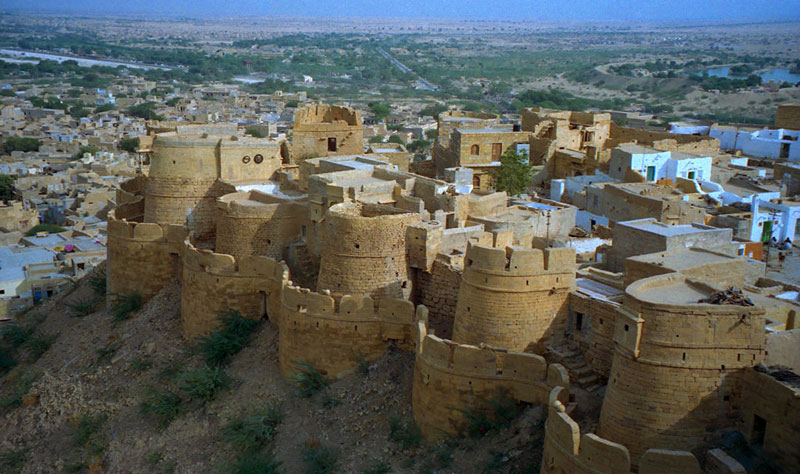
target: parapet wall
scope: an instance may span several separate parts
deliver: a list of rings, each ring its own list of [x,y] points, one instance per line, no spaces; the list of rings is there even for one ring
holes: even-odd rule
[[[284,259],[284,251],[290,243],[301,238],[302,226],[307,223],[308,208],[306,203],[287,200],[269,200],[270,196],[255,191],[225,195],[216,201],[217,212],[216,221],[216,252],[241,257],[252,255],[262,255],[278,260]]]
[[[144,221],[161,224],[186,225],[201,240],[213,240],[215,227],[214,221],[215,207],[215,200],[223,193],[216,184],[216,178],[158,178],[150,177],[146,189],[144,211]]]
[[[575,280],[575,251],[569,248],[525,249],[515,247],[497,248],[471,244],[467,248],[456,310],[453,338],[457,342],[469,344],[487,344],[512,350],[542,353],[551,339],[564,333],[568,311],[567,300]]]
[[[113,213],[117,219],[124,219],[130,222],[141,222],[144,214],[144,192],[147,181],[147,177],[143,175],[137,175],[137,176],[120,184],[116,189],[116,207]]]
[[[668,274],[641,280],[627,287],[624,305],[620,308],[615,322],[614,339],[616,346],[600,418],[599,434],[608,439],[625,444],[635,461],[649,448],[685,450],[693,449],[709,441],[715,430],[730,426],[731,417],[739,415],[744,370],[763,361],[765,343],[763,309],[758,307],[697,303],[698,299],[710,294],[713,290],[678,274]]]
[[[182,226],[130,222],[109,216],[107,246],[107,292],[109,296],[119,293],[139,292],[145,299],[152,297],[165,285],[179,276],[179,268],[183,242],[188,234]]]
[[[483,346],[459,344],[428,334],[424,322],[419,322],[412,398],[414,417],[425,438],[430,439],[440,438],[447,435],[455,435],[464,430],[468,420],[464,413],[474,410],[488,410],[490,400],[498,396],[498,391],[502,390],[510,399],[535,404],[546,404],[552,387],[569,387],[569,379],[566,369],[558,364],[547,365],[543,357],[528,353],[514,352]]]
[[[660,150],[669,151],[679,151],[691,153],[714,153],[719,151],[719,140],[706,136],[700,136],[676,134],[671,134],[667,132],[657,132],[625,127],[620,126],[612,122],[611,125],[611,134],[609,139],[604,146],[607,148],[612,148],[624,143],[628,143],[633,142],[653,147]]]
[[[579,425],[567,414],[562,400],[564,389],[557,387],[550,393],[548,417],[545,426],[545,437],[541,469],[541,474],[560,474],[564,473],[583,474],[629,474],[632,468],[631,455],[625,446],[608,440],[591,433],[582,435]],[[702,474],[698,460],[689,451],[669,451],[652,449],[646,451],[638,461],[638,474]]]
[[[408,350],[412,350],[417,340],[416,320],[427,320],[427,309],[421,305],[416,307],[408,300],[382,299],[375,311],[375,302],[368,296],[343,295],[337,306],[331,295],[311,291],[288,284],[284,286],[281,301],[280,331],[278,352],[282,374],[287,376],[297,370],[296,361],[302,360],[327,376],[340,377],[348,374],[363,361],[372,362],[383,354],[391,342]]]
[[[258,319],[268,315],[273,319],[279,318],[282,287],[289,278],[288,270],[285,264],[264,256],[244,256],[237,258],[231,255],[196,249],[190,242],[186,241],[183,253],[183,271],[181,301],[181,318],[184,337],[190,339],[209,332],[216,327],[220,311],[235,310],[241,312],[243,316]]]
[[[338,300],[343,294],[368,295],[377,302],[384,298],[395,298],[406,299],[411,295],[412,284],[406,249],[406,227],[421,220],[423,216],[392,207],[348,202],[335,205],[328,210],[324,224],[320,270],[318,281],[318,290],[329,290]]]

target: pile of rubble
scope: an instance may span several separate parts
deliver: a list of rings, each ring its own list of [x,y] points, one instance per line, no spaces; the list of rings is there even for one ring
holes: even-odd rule
[[[740,289],[732,286],[726,290],[715,292],[707,298],[702,298],[698,300],[698,303],[704,303],[722,305],[722,304],[746,306],[754,306],[754,304],[750,298],[746,297]]]

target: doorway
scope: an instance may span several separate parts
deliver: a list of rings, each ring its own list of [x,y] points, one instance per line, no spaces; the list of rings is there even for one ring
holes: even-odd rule
[[[648,166],[646,169],[646,180],[649,181],[654,181],[655,177],[655,166]]]
[[[328,152],[336,152],[337,150],[337,141],[336,137],[329,137],[328,140],[327,144]]]
[[[502,151],[502,143],[493,143],[492,146],[492,161],[499,161]]]
[[[689,171],[687,174],[687,178],[691,180],[695,179],[695,171]]]
[[[790,143],[782,143],[781,146],[779,158],[788,158],[789,156],[790,147]]]
[[[765,438],[766,430],[766,420],[757,415],[753,414],[753,426],[751,436],[751,442],[756,445],[763,447]]]
[[[767,243],[769,242],[771,237],[773,224],[772,220],[767,220],[763,222],[763,227],[761,239],[761,242]]]

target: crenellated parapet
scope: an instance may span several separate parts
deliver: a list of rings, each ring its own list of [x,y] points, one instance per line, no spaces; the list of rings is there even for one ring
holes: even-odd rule
[[[131,179],[121,183],[116,189],[116,207],[114,211],[114,217],[127,220],[131,222],[142,222],[144,214],[144,191],[147,181],[147,177],[140,174]]]
[[[182,226],[130,222],[109,216],[107,246],[107,294],[138,292],[146,299],[152,297],[165,285],[180,275],[176,270],[179,266],[182,244],[188,234]]]
[[[470,242],[467,247],[456,310],[453,339],[459,342],[471,344],[484,343],[510,349],[541,353],[554,336],[562,335],[565,328],[568,309],[567,300],[575,280],[575,253],[573,249],[563,248],[530,249],[515,247],[478,245]]]
[[[279,317],[281,292],[289,277],[288,269],[284,263],[267,257],[254,255],[239,257],[196,248],[187,240],[184,244],[181,304],[181,318],[184,337],[188,339],[207,333],[216,326],[219,313],[226,310],[238,310],[243,316],[258,319],[267,316],[274,320]]]
[[[460,344],[428,334],[424,322],[419,322],[417,332],[419,339],[417,343],[412,400],[415,419],[425,437],[431,439],[457,434],[464,429],[467,422],[464,412],[488,409],[488,402],[498,395],[500,389],[512,400],[537,404],[546,404],[553,387],[569,387],[569,377],[565,368],[559,364],[548,365],[543,357],[533,354],[489,347]]]
[[[380,301],[375,311],[375,301],[368,296],[343,295],[338,304],[328,292],[320,293],[288,284],[283,289],[281,300],[280,332],[278,352],[282,371],[286,376],[297,370],[294,361],[301,360],[311,365],[321,372],[333,377],[339,377],[348,374],[362,361],[374,361],[384,353],[391,342],[408,350],[412,350],[417,340],[416,321],[427,319],[427,309],[422,305],[415,307],[411,301],[387,298]]]
[[[579,425],[566,412],[563,397],[564,390],[559,386],[552,390],[549,399],[548,417],[545,426],[545,437],[541,468],[541,474],[557,474],[567,472],[577,474],[630,474],[633,467],[630,453],[626,446],[600,437],[592,433],[582,434]],[[647,449],[637,461],[639,474],[699,474],[703,472],[697,459],[691,452],[654,449]]]
[[[618,309],[613,336],[615,347],[608,385],[602,407],[598,432],[603,437],[626,445],[631,453],[634,466],[647,449],[690,450],[709,442],[715,431],[729,426],[731,418],[739,416],[744,370],[763,361],[765,346],[764,309],[757,306],[744,306],[736,304],[713,304],[697,302],[714,294],[716,289],[677,274],[667,274],[641,280],[627,287],[623,305]]]

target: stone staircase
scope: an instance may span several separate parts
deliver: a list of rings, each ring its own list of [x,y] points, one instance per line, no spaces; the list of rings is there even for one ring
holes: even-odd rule
[[[576,345],[572,344],[567,344],[555,347],[548,347],[548,361],[562,364],[568,371],[570,378],[570,383],[574,385],[582,388],[590,392],[594,392],[602,387],[602,382],[585,360],[582,353]]]
[[[288,256],[287,263],[290,266],[291,278],[295,283],[307,288],[316,289],[316,279],[317,273],[312,259],[305,241],[301,241],[290,244],[288,250]]]

